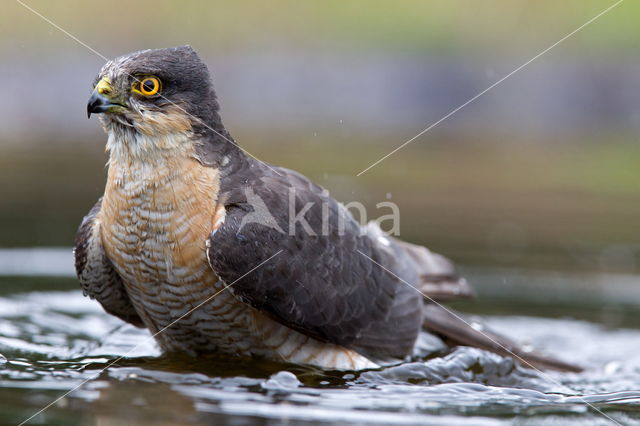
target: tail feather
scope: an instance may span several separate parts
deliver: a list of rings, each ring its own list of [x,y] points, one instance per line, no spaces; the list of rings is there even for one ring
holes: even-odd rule
[[[475,321],[465,319],[462,315],[438,305],[434,304],[427,304],[424,309],[424,322],[423,327],[427,330],[440,336],[451,343],[480,348],[504,356],[512,357],[528,368],[547,369],[568,372],[580,372],[584,370],[578,366],[561,361],[546,355],[525,350],[515,342],[488,329]]]
[[[395,240],[396,244],[402,248],[412,261],[415,269],[418,273],[419,279],[418,290],[428,299],[439,302],[474,297],[475,293],[464,278],[460,278],[455,270],[453,263],[445,257],[431,251],[425,247],[398,240]]]
[[[453,263],[448,259],[421,246],[394,239],[397,246],[406,254],[419,279],[416,288],[425,296],[424,317],[423,328],[441,337],[450,344],[475,347],[493,352],[500,355],[514,358],[524,365],[531,368],[548,369],[569,372],[579,372],[583,370],[579,367],[536,352],[527,351],[515,342],[483,326],[439,305],[439,302],[474,297],[475,293],[464,278],[460,278],[456,273]]]

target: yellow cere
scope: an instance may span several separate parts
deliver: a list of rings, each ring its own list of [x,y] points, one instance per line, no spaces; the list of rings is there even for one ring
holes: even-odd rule
[[[107,77],[103,77],[97,84],[94,89],[101,95],[108,94],[112,91],[112,87],[111,86],[110,81]]]

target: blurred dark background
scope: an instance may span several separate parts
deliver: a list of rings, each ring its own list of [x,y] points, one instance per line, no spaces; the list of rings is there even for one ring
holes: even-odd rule
[[[241,145],[264,161],[299,170],[326,187],[341,201],[361,201],[368,205],[370,216],[376,216],[375,204],[391,198],[401,209],[401,237],[427,245],[463,263],[515,267],[570,268],[629,273],[638,272],[640,226],[640,145],[640,57],[640,2],[624,2],[383,162],[358,177],[360,171],[604,10],[612,1],[407,1],[133,2],[31,1],[27,4],[108,58],[145,48],[191,44],[209,65],[218,91],[226,126]],[[86,103],[93,79],[105,61],[18,3],[4,1],[0,27],[0,247],[71,246],[77,224],[103,191],[105,172],[104,135],[97,120],[86,120]]]

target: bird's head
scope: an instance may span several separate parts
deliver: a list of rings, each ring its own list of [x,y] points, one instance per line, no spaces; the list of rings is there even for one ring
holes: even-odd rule
[[[216,97],[207,67],[189,45],[180,47],[140,51],[119,57],[106,63],[95,80],[92,93],[87,106],[88,115],[95,114],[102,114],[102,121],[109,134],[116,133],[129,136],[123,139],[135,139],[137,135],[148,137],[156,137],[171,134],[197,133],[221,126]]]

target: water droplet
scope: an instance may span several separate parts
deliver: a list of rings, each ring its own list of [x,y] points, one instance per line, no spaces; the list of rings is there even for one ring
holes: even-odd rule
[[[296,375],[288,371],[281,371],[271,376],[266,382],[265,381],[262,385],[263,388],[271,390],[286,390],[295,389],[303,384],[297,379]]]

